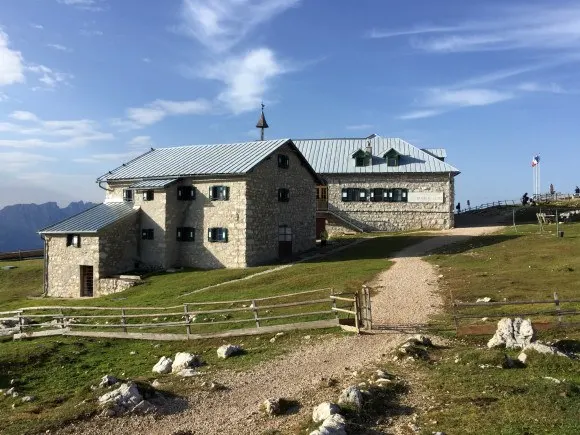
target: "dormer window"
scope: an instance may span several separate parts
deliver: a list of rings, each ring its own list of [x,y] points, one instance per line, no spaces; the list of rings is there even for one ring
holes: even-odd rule
[[[228,186],[211,186],[209,189],[209,198],[213,201],[225,201],[229,200],[229,190],[230,190]]]
[[[133,200],[133,190],[129,189],[124,189],[123,192],[123,200],[127,202],[132,202]]]
[[[143,201],[153,201],[154,199],[154,191],[152,190],[147,190],[142,192]]]
[[[400,160],[401,154],[394,149],[392,148],[384,154],[383,157],[386,161],[388,167],[396,167],[400,165]]]
[[[355,159],[355,166],[358,167],[362,167],[369,166],[372,160],[372,155],[368,152],[361,149],[360,149],[351,156]]]

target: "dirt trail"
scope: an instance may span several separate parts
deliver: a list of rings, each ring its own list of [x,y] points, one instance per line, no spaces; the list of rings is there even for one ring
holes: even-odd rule
[[[439,308],[440,302],[436,294],[437,286],[437,275],[431,265],[419,258],[433,249],[472,237],[496,231],[499,227],[453,229],[413,246],[403,249],[392,259],[395,263],[392,267],[378,275],[371,285],[379,290],[373,298],[373,322],[380,328],[373,335],[350,336],[337,338],[331,336],[313,340],[304,340],[304,344],[292,352],[276,359],[259,364],[251,370],[239,373],[221,372],[210,379],[227,386],[226,390],[217,392],[195,391],[187,400],[187,407],[185,411],[161,417],[130,417],[114,419],[99,418],[69,426],[58,433],[66,434],[171,434],[179,430],[188,431],[195,434],[257,434],[276,429],[288,432],[310,414],[313,406],[321,401],[329,400],[328,393],[318,387],[322,378],[342,378],[380,360],[381,356],[393,349],[407,337],[407,333],[392,330],[404,326],[410,334],[415,326],[426,323],[429,316]],[[274,419],[265,419],[258,411],[260,403],[267,397],[282,397],[298,400],[302,406],[296,414]]]

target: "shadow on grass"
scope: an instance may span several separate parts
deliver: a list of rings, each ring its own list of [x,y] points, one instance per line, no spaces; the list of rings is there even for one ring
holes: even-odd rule
[[[475,249],[499,244],[522,237],[521,235],[513,234],[509,235],[503,234],[499,234],[495,235],[486,235],[468,238],[467,240],[462,236],[448,236],[448,244],[445,245],[430,251],[430,254],[439,255],[451,255],[463,253]]]

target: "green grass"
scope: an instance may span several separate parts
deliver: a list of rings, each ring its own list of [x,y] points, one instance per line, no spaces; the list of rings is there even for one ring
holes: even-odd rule
[[[11,307],[23,303],[27,297],[36,296],[41,296],[43,289],[43,260],[25,260],[23,261],[0,261],[0,311],[5,307]],[[16,269],[6,270],[1,268],[8,265],[16,266]]]

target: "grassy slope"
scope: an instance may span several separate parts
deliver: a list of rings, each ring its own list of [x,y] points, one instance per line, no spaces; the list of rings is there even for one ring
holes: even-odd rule
[[[233,341],[246,343],[247,354],[234,360],[216,361],[215,350],[222,341],[208,340],[189,342],[152,343],[144,341],[78,339],[71,338],[41,339],[28,341],[0,343],[0,388],[8,388],[10,378],[23,380],[19,389],[24,394],[34,394],[38,398],[36,402],[25,405],[19,404],[15,411],[9,408],[19,400],[0,396],[0,420],[6,422],[4,428],[7,434],[36,432],[94,411],[94,401],[75,407],[85,399],[93,399],[97,395],[88,388],[105,374],[110,373],[132,379],[150,380],[154,378],[150,370],[161,355],[170,355],[178,351],[200,352],[214,371],[226,368],[243,369],[292,348],[304,334],[317,335],[324,332],[297,332],[287,334],[274,345],[265,339],[247,338]],[[405,246],[423,240],[425,235],[410,236],[399,235],[372,239],[322,260],[304,263],[254,279],[224,286],[194,295],[186,300],[231,299],[273,295],[330,286],[340,290],[353,290],[391,264],[386,257]],[[175,304],[175,296],[206,285],[209,280],[223,279],[223,270],[202,272],[196,271],[154,276],[147,279],[148,284],[111,297],[79,301],[83,304],[166,305]],[[3,306],[16,306],[45,303],[54,304],[54,300],[10,301]],[[5,278],[0,289],[0,294],[15,291],[16,282]],[[188,389],[188,380],[183,383],[168,384],[168,391],[178,392]],[[25,297],[28,292],[22,291],[20,297]],[[76,301],[64,301],[70,304],[80,303]],[[200,282],[200,275],[205,281],[203,286]],[[31,273],[37,281],[39,277]]]
[[[495,367],[503,362],[505,350],[488,350],[484,345],[490,336],[475,337],[471,336],[460,342],[455,340],[449,349],[439,349],[431,352],[432,362],[420,362],[416,367],[422,384],[435,399],[435,406],[420,418],[427,434],[437,430],[455,434],[526,434],[537,433],[580,434],[578,414],[580,407],[580,374],[579,361],[560,357],[544,356],[529,351],[527,367],[507,370]],[[578,296],[578,280],[580,272],[580,224],[564,226],[566,237],[560,240],[553,234],[537,234],[538,226],[519,227],[517,235],[510,229],[501,234],[473,239],[467,243],[450,247],[429,258],[431,262],[440,266],[444,285],[443,296],[447,298],[452,291],[455,299],[473,301],[479,297],[489,296],[497,300],[551,299],[553,290],[559,291],[561,298]],[[569,339],[559,342],[580,352],[580,332],[570,329],[565,331],[539,332],[539,338],[545,340]],[[507,312],[530,310],[530,306],[503,308]],[[565,381],[559,384],[544,378],[548,376]],[[520,351],[507,351],[515,359]],[[488,364],[493,367],[487,368],[479,367]]]

